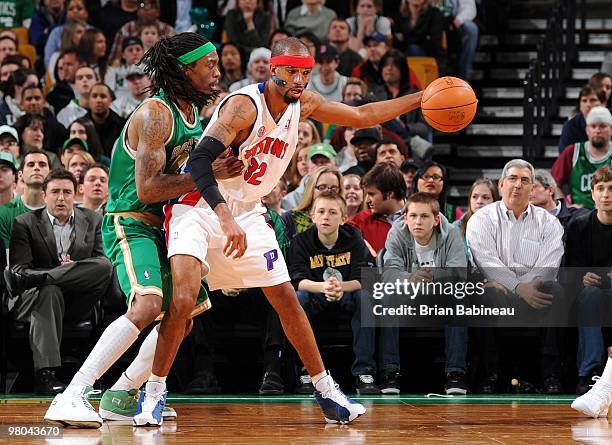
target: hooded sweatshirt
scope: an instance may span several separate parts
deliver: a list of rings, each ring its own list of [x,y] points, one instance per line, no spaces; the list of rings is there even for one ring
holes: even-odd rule
[[[467,268],[467,260],[463,242],[460,231],[453,227],[444,216],[440,213],[440,225],[434,229],[436,236],[435,242],[433,275],[436,280],[452,275],[458,278],[466,276]],[[414,237],[409,231],[404,218],[395,221],[387,237],[383,259],[385,268],[393,268],[411,272],[412,266],[418,262]],[[446,268],[454,268],[449,271],[445,271]]]
[[[361,268],[368,266],[369,252],[358,229],[352,226],[346,224],[339,226],[339,236],[334,246],[329,249],[319,241],[317,227],[314,225],[306,231],[295,236],[289,247],[286,259],[288,264],[289,273],[293,285],[297,289],[300,281],[307,279],[317,282],[325,281],[324,274],[326,269],[333,268],[342,275],[342,281],[361,280]]]

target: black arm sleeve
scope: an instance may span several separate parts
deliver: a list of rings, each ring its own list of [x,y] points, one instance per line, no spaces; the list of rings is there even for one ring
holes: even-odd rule
[[[225,201],[220,193],[218,189],[218,185],[213,173],[212,164],[217,157],[226,150],[225,145],[216,138],[205,136],[202,139],[191,153],[187,163],[188,169],[202,197],[209,205],[213,210],[220,203],[224,203]]]

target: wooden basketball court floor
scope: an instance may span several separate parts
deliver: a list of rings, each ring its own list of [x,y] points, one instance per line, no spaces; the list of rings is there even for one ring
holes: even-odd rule
[[[8,435],[8,426],[43,426],[42,418],[50,400],[24,396],[11,396],[0,399],[0,444],[63,444],[86,445],[134,444],[145,445],[178,444],[321,444],[329,445],[376,444],[561,444],[579,443],[588,444],[612,444],[612,426],[606,418],[592,419],[581,416],[570,408],[571,396],[472,396],[452,398],[433,398],[403,395],[394,397],[382,396],[356,398],[366,405],[368,412],[350,425],[326,425],[317,404],[312,397],[295,396],[277,397],[237,396],[170,396],[167,403],[178,411],[178,421],[166,422],[160,429],[134,428],[129,424],[105,423],[102,428],[95,430],[62,429],[63,438]]]

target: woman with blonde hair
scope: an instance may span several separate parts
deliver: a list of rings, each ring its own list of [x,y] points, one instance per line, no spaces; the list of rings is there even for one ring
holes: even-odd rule
[[[298,128],[298,140],[297,147],[290,164],[284,176],[290,192],[298,188],[304,188],[308,169],[308,160],[307,156],[310,146],[321,142],[319,133],[314,123],[311,120],[307,119],[299,123]]]
[[[321,142],[321,138],[319,133],[313,121],[307,119],[299,123],[298,128],[298,141],[297,146],[298,148],[307,147]]]
[[[89,19],[89,12],[86,4],[84,0],[71,0],[67,2],[66,13],[66,20],[64,25],[59,25],[50,30],[44,49],[44,63],[49,72],[53,72],[50,62],[53,54],[58,53],[67,48],[78,45],[78,40],[74,42],[64,39],[65,27],[68,23],[75,22],[81,23],[85,26]]]
[[[74,175],[78,182],[80,180],[80,176],[83,171],[92,166],[96,162],[92,156],[87,151],[81,150],[75,150],[72,154],[67,157],[64,164],[64,168],[69,171]]]
[[[95,164],[95,160],[88,152],[81,150],[76,150],[67,158],[64,164],[64,168],[72,173],[75,177],[78,184],[80,181],[81,173],[85,171]],[[75,195],[75,203],[81,203],[83,200],[83,196],[79,187],[78,186]]]
[[[47,66],[47,70],[53,82],[57,81],[54,74],[55,72],[55,68],[61,52],[69,48],[77,47],[80,43],[80,41],[86,30],[86,23],[74,20],[66,21],[66,24],[62,26],[60,45],[58,49],[51,54],[49,54]]]
[[[468,197],[468,208],[466,213],[458,220],[453,223],[461,232],[465,239],[467,224],[471,217],[476,211],[485,206],[500,199],[498,189],[495,183],[490,178],[480,178],[475,180],[469,190]]]
[[[468,199],[467,212],[451,224],[458,229],[459,229],[462,235],[467,256],[469,261],[473,263],[472,257],[466,242],[466,231],[468,222],[472,215],[485,206],[500,199],[498,190],[496,184],[491,180],[487,178],[479,178],[474,181],[468,192]]]
[[[297,148],[293,156],[290,164],[284,176],[287,183],[289,192],[295,191],[298,187],[304,188],[307,179],[308,167],[308,153],[310,146],[306,146],[301,148]]]
[[[324,166],[318,168],[310,175],[306,185],[304,193],[299,204],[295,209],[288,211],[281,216],[285,223],[287,239],[291,241],[296,234],[301,233],[309,228],[313,223],[310,216],[310,212],[314,199],[320,195],[323,191],[328,190],[340,193],[342,181],[342,176],[337,169]]]
[[[342,177],[342,193],[347,205],[347,218],[350,218],[362,210],[366,209],[363,190],[361,186],[361,176],[354,174],[349,174]]]

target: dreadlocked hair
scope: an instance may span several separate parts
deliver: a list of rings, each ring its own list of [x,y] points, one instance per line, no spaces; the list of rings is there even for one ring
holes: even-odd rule
[[[195,33],[186,32],[169,37],[162,38],[146,52],[140,63],[144,65],[144,70],[151,80],[151,86],[147,89],[153,96],[163,91],[170,102],[178,106],[178,98],[192,103],[201,108],[214,102],[218,95],[218,92],[206,93],[198,91],[192,84],[185,72],[185,67],[192,67],[197,61],[185,66],[177,59],[182,55],[187,53],[207,43],[207,39]]]

